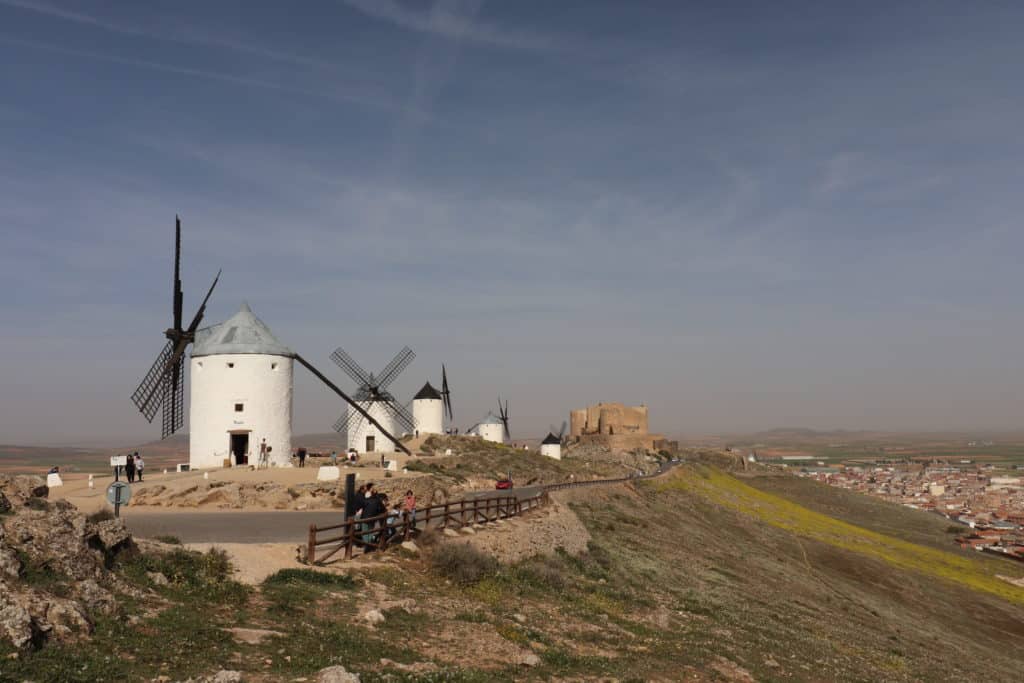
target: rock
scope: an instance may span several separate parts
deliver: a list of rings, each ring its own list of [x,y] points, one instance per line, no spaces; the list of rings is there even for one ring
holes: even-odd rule
[[[99,522],[96,526],[98,538],[104,550],[111,554],[131,543],[131,536],[123,520],[119,518]]]
[[[21,562],[16,553],[11,549],[0,546],[0,579],[7,578],[15,580],[19,577],[21,570]]]
[[[234,639],[240,642],[257,645],[267,638],[274,636],[281,636],[286,634],[279,631],[235,627],[235,628],[226,629],[233,635]]]
[[[165,586],[169,584],[169,580],[163,573],[159,572],[146,572],[147,577],[156,585]]]
[[[0,580],[0,636],[8,640],[17,648],[24,648],[30,644],[38,629],[34,623],[32,618],[25,606],[9,588]]]
[[[376,625],[385,621],[385,616],[379,609],[371,609],[364,612],[359,617],[371,625]]]
[[[401,544],[402,549],[412,553],[418,553],[419,549],[415,542],[411,541],[406,541]]]
[[[534,667],[540,665],[541,663],[539,656],[531,652],[525,652],[517,655],[513,660],[514,664],[522,666]]]
[[[242,675],[239,671],[229,670],[220,670],[210,679],[211,683],[239,683],[243,680]]]
[[[526,616],[519,613],[516,613],[511,616],[515,621],[521,624],[525,624],[527,620]]]
[[[463,527],[461,530],[462,533],[468,535],[472,535],[476,534],[476,530],[474,528],[470,527]]]
[[[317,672],[315,680],[318,683],[360,683],[360,677],[356,674],[348,672],[343,666],[339,665],[328,667]]]
[[[0,514],[6,513],[10,511],[12,507],[12,505],[2,490],[0,490]]]
[[[453,529],[447,527],[443,529],[443,534],[446,536],[455,537],[459,536],[459,533]]]

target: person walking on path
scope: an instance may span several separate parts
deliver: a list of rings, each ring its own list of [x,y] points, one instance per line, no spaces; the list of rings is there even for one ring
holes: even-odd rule
[[[299,467],[304,469],[307,452],[305,448],[299,448],[298,453]]]
[[[135,476],[135,465],[133,455],[129,454],[127,457],[125,468],[125,472],[129,483],[134,482]]]
[[[144,462],[142,457],[136,452],[134,455],[134,461],[137,479],[140,483],[144,480],[143,479]]]

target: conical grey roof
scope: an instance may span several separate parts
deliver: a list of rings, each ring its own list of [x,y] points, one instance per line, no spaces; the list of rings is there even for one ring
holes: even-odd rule
[[[295,353],[279,341],[264,322],[255,316],[247,304],[243,303],[239,312],[224,322],[197,331],[191,357],[228,354],[258,354],[294,357]]]
[[[548,436],[540,443],[543,445],[553,445],[561,443],[560,439],[551,433],[549,432]]]
[[[503,424],[501,420],[498,417],[494,416],[492,412],[488,412],[485,418],[478,424],[495,424],[499,425]]]

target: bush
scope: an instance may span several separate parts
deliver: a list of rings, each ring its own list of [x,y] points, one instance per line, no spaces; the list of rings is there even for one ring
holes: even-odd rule
[[[116,518],[111,510],[105,508],[87,515],[86,520],[92,523],[97,523],[110,520]]]
[[[430,557],[430,564],[435,571],[461,585],[467,585],[475,583],[488,576],[496,574],[499,566],[498,561],[493,557],[481,551],[467,543],[445,543],[435,548]]]
[[[170,535],[161,535],[155,537],[155,540],[166,544],[175,545],[182,545],[181,539],[176,536]]]
[[[295,585],[300,584],[347,588],[354,588],[357,584],[350,574],[335,574],[303,568],[285,568],[267,577],[263,583],[267,585]]]

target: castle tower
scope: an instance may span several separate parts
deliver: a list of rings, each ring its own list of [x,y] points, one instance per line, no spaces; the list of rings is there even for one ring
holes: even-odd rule
[[[294,352],[277,340],[266,324],[254,315],[246,303],[240,311],[226,321],[197,331],[191,357],[190,429],[189,462],[191,468],[200,469],[222,467],[226,460],[232,465],[258,464],[262,442],[269,447],[268,464],[274,466],[290,466]]]

